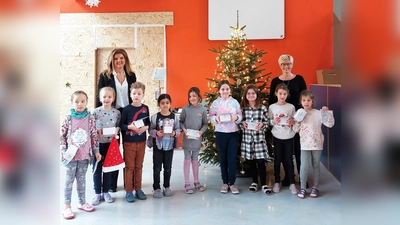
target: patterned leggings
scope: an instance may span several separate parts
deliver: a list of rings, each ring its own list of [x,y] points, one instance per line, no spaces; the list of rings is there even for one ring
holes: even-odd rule
[[[86,180],[86,173],[88,168],[89,160],[80,160],[78,161],[72,161],[65,166],[66,168],[66,178],[64,188],[64,204],[71,204],[71,199],[73,183],[76,178],[77,181],[77,189],[79,204],[82,204],[86,202],[85,198]]]
[[[311,160],[313,171],[313,187],[318,188],[319,183],[320,171],[320,158],[322,151],[323,150],[301,150],[301,155],[300,176],[300,181],[301,187],[302,189],[306,189],[306,185],[308,176],[308,170],[310,166],[310,162]]]

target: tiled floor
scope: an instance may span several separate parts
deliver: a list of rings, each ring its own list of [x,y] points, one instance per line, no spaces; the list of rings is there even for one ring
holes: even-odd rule
[[[174,192],[174,196],[155,199],[152,195],[152,149],[146,149],[145,161],[143,171],[143,190],[147,196],[147,200],[141,201],[137,199],[135,203],[126,203],[125,198],[125,192],[123,188],[123,180],[120,171],[118,192],[112,194],[115,200],[114,204],[103,202],[96,207],[96,211],[89,213],[77,210],[77,201],[76,190],[73,190],[72,203],[72,208],[75,215],[75,219],[67,221],[62,218],[61,213],[63,207],[61,204],[60,217],[60,224],[67,224],[126,225],[139,224],[152,225],[166,224],[181,225],[194,225],[199,224],[203,225],[224,224],[284,224],[311,225],[315,224],[334,225],[341,223],[341,185],[321,163],[320,197],[300,199],[291,193],[288,187],[282,188],[280,193],[268,196],[260,191],[253,193],[247,189],[251,181],[251,177],[237,178],[236,183],[240,191],[240,195],[226,194],[220,194],[220,188],[222,184],[219,167],[206,165],[200,165],[200,182],[204,184],[207,189],[203,192],[196,192],[190,195],[185,193],[183,186],[183,150],[175,150],[172,170],[171,185]],[[91,171],[88,170],[87,177],[86,200],[90,203],[94,193]],[[273,165],[267,165],[267,173],[269,185],[273,185]],[[61,167],[61,183],[64,182],[65,170]],[[61,203],[63,202],[61,185],[60,195]],[[311,173],[309,179],[311,183]]]

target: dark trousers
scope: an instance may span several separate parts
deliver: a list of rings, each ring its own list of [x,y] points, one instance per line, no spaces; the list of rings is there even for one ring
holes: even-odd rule
[[[281,163],[285,163],[283,164],[286,165],[285,172],[287,174],[286,179],[287,177],[289,181],[289,185],[295,183],[294,176],[294,171],[293,156],[292,158],[293,152],[293,138],[285,140],[283,140],[273,137],[274,149],[274,169],[275,183],[280,183],[280,171]]]
[[[103,165],[110,143],[99,143],[99,151],[102,156],[101,160],[98,163],[96,170],[93,175],[94,189],[96,194],[99,194],[108,192],[110,188],[111,178],[111,173],[113,172],[103,173],[102,169]],[[94,169],[95,163],[93,163],[92,171]]]
[[[228,184],[231,185],[235,184],[236,178],[236,160],[238,148],[238,132],[227,133],[219,132],[215,132],[217,145],[220,159],[221,176],[224,184]]]
[[[248,160],[248,162],[252,178],[253,182],[254,183],[258,184],[258,177],[259,175],[260,179],[261,186],[266,185],[266,170],[265,159],[256,159],[252,160]]]
[[[163,182],[163,187],[168,188],[166,187],[170,187],[170,182],[172,167],[174,149],[172,149],[167,151],[161,150],[156,147],[154,144],[153,149],[153,188],[154,190],[161,189],[160,184],[160,174],[162,166],[163,168],[163,175],[164,179]]]
[[[300,168],[301,162],[300,157],[301,153],[300,142],[300,138],[299,133],[296,133],[293,139],[293,154],[295,157],[298,174],[300,174]],[[283,162],[283,166],[285,170],[286,172],[287,170],[285,162]],[[284,180],[287,180],[288,176],[288,175],[285,171],[285,176]]]

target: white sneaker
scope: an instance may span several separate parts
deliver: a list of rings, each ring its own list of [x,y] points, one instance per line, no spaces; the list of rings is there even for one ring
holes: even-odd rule
[[[295,184],[291,184],[289,188],[291,190],[292,194],[297,194],[298,193],[298,189],[296,188]]]
[[[238,188],[234,185],[230,185],[229,189],[231,190],[232,194],[239,194],[239,192]]]
[[[279,193],[280,191],[280,184],[279,183],[275,183],[273,188],[273,192],[275,193]]]

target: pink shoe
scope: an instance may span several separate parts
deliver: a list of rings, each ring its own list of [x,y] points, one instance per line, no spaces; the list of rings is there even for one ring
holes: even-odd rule
[[[95,211],[95,208],[91,205],[87,203],[85,203],[83,204],[78,206],[77,208],[80,210],[86,211],[87,212],[91,212]]]
[[[64,209],[63,214],[64,219],[69,220],[69,219],[73,219],[74,217],[74,215],[70,207],[68,207]]]

